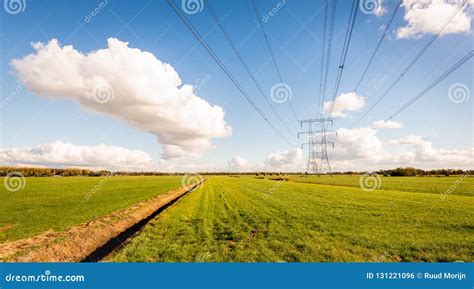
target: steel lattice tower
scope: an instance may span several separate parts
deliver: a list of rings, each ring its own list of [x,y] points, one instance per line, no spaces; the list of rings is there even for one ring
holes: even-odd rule
[[[318,152],[316,149],[315,136],[316,132],[313,131],[313,122],[308,122],[308,131],[299,133],[298,136],[299,138],[299,135],[307,133],[308,135],[308,142],[306,143],[308,147],[308,157],[306,173],[319,174],[318,165],[317,158],[318,160]],[[302,150],[305,144],[305,143],[302,144]],[[300,124],[304,123],[301,120]]]
[[[308,160],[306,173],[311,174],[317,174],[319,175],[324,173],[332,175],[328,154],[327,146],[330,145],[334,148],[334,142],[327,139],[327,134],[332,133],[337,134],[336,132],[327,129],[329,125],[332,125],[333,121],[331,118],[320,118],[314,119],[299,120],[301,127],[303,127],[303,124],[308,124],[308,130],[298,133],[298,137],[307,133],[308,137],[308,142],[302,143],[302,150],[306,145],[308,148]]]

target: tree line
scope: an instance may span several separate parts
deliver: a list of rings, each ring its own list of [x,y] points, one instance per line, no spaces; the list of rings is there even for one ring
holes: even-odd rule
[[[461,175],[470,175],[474,174],[474,170],[449,169],[442,169],[424,170],[411,167],[404,168],[398,168],[390,170],[382,170],[376,171],[377,174],[387,176],[440,176]]]
[[[144,176],[183,175],[183,172],[167,173],[163,172],[133,171],[117,171],[113,172],[108,170],[94,170],[74,168],[48,168],[26,167],[0,167],[0,176],[6,176],[11,173],[19,173],[25,177],[52,177],[87,176],[91,177],[106,176]],[[439,176],[462,175],[474,175],[474,170],[448,169],[440,169],[426,170],[409,167],[400,168],[385,170],[379,170],[374,173],[385,176]],[[266,176],[300,175],[306,173],[300,172],[265,172],[199,172],[200,175],[228,175],[237,176],[241,175]],[[364,171],[348,171],[344,172],[333,172],[334,175],[359,175],[365,173]]]

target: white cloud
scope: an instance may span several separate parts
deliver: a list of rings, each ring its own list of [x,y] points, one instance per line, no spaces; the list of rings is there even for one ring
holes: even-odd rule
[[[446,22],[456,10],[459,6],[460,1],[448,0],[404,0],[402,5],[405,9],[404,19],[408,22],[405,26],[401,27],[397,30],[397,38],[412,38],[416,39],[426,34],[435,34]],[[470,10],[474,3],[474,1],[471,0],[463,9],[456,14],[446,26],[440,35],[444,35],[458,33],[469,33],[471,28],[471,22],[472,14]]]
[[[298,148],[286,151],[281,151],[283,152],[278,151],[274,153],[270,153],[265,160],[263,164],[264,168],[271,171],[291,171],[300,170],[303,162],[303,153],[301,149]]]
[[[433,143],[417,135],[410,135],[400,138],[382,142],[377,135],[378,130],[371,127],[360,127],[352,129],[337,129],[338,135],[336,144],[334,150],[330,151],[331,164],[335,170],[354,170],[358,171],[384,169],[397,167],[412,166],[425,169],[438,168],[445,168],[449,167],[456,168],[472,169],[474,165],[474,148],[458,149],[438,149],[434,148]]]
[[[12,66],[17,77],[22,80],[28,79],[26,85],[33,93],[53,98],[67,99],[78,103],[87,110],[112,117],[140,129],[155,135],[163,146],[162,157],[166,159],[199,155],[213,147],[211,138],[231,136],[231,127],[225,122],[223,109],[218,106],[213,106],[203,99],[195,95],[191,85],[183,85],[179,75],[170,64],[164,63],[148,52],[128,47],[128,43],[109,37],[107,48],[84,54],[69,46],[61,47],[55,38],[46,44],[40,43],[34,44],[35,53],[12,61]]]
[[[229,167],[234,170],[240,170],[246,167],[247,164],[247,160],[244,158],[240,156],[236,155],[230,160],[228,162]]]
[[[136,150],[130,150],[121,147],[102,144],[95,146],[79,146],[59,141],[52,143],[39,145],[34,147],[2,149],[0,151],[0,160],[2,164],[9,165],[37,166],[46,167],[81,167],[94,169],[131,170],[143,169],[152,165],[153,161],[150,155],[142,151]]]
[[[367,159],[376,160],[383,157],[383,146],[381,140],[376,135],[378,130],[368,127],[358,127],[353,129],[349,129],[341,128],[337,130],[337,139],[332,156],[336,160],[343,161],[341,160],[350,161],[350,160]]]
[[[474,165],[474,148],[462,149],[438,149],[434,148],[432,142],[429,141],[419,136],[413,135],[388,141],[388,144],[392,146],[397,146],[402,149],[407,150],[403,146],[414,148],[415,153],[413,159],[414,162],[422,163],[428,165],[434,165],[444,167],[468,167],[472,168]]]
[[[372,125],[373,128],[380,129],[391,129],[400,128],[402,127],[402,123],[400,122],[388,120],[384,121],[385,120],[378,120],[380,121],[375,121]]]
[[[271,153],[266,158],[263,163],[256,165],[249,164],[247,160],[239,156],[234,157],[225,164],[197,162],[185,159],[173,160],[160,160],[155,162],[149,154],[138,150],[131,150],[121,147],[102,144],[94,146],[80,146],[58,141],[53,143],[43,144],[32,147],[0,149],[0,161],[3,165],[16,166],[57,167],[61,168],[70,167],[75,167],[99,170],[99,169],[137,171],[186,172],[219,171],[239,170],[252,171],[304,171],[306,167],[306,157],[301,149],[296,149]],[[329,153],[332,169],[336,171],[345,171],[350,170],[359,171],[385,169],[409,166],[426,169],[441,168],[453,168],[472,169],[474,165],[474,147],[462,149],[436,149],[430,140],[416,135],[411,135],[383,142],[377,135],[378,130],[371,127],[359,127],[352,129],[337,129],[338,137],[334,149],[329,149]]]
[[[391,145],[412,145],[422,143],[426,142],[425,141],[421,136],[413,135],[409,135],[401,138],[389,140],[387,143]]]
[[[359,111],[366,105],[364,97],[359,95],[354,92],[342,94],[337,96],[335,100],[333,106],[333,101],[324,102],[323,111],[325,113],[330,113],[332,107],[332,116],[337,117],[347,117],[346,111]]]

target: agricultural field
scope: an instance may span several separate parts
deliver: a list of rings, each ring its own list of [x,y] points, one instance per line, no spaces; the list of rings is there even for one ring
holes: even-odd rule
[[[435,262],[474,261],[474,199],[472,195],[472,178],[465,178],[462,189],[444,198],[439,194],[451,185],[452,178],[419,178],[383,178],[383,189],[367,192],[358,187],[358,181],[354,177],[314,178],[315,182],[326,180],[326,184],[294,181],[280,181],[247,177],[212,176],[201,187],[190,193],[152,220],[143,230],[106,258],[106,261],[121,262],[267,262],[391,262]]]
[[[379,189],[384,190],[396,190],[408,192],[447,194],[459,195],[474,196],[474,179],[472,176],[428,177],[388,177],[380,176],[380,185]],[[346,176],[342,176],[336,175],[332,177],[327,175],[317,176],[302,176],[290,175],[289,180],[297,182],[321,184],[339,186],[360,187],[360,175]]]
[[[26,178],[26,184],[23,190],[16,192],[7,191],[3,185],[0,189],[1,202],[0,211],[0,243],[30,237],[49,230],[61,231],[73,226],[89,221],[129,206],[140,201],[148,199],[181,186],[181,176],[154,176],[146,177],[142,176],[132,177],[126,177],[52,177]]]

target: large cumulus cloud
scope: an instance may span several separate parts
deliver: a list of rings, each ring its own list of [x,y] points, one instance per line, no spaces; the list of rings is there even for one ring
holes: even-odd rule
[[[230,136],[231,129],[224,119],[224,110],[218,106],[213,106],[203,99],[195,95],[191,85],[183,85],[182,80],[172,66],[157,59],[152,53],[128,47],[128,43],[109,37],[107,48],[85,54],[68,45],[62,47],[55,38],[46,44],[40,43],[33,44],[35,52],[20,59],[14,59],[11,64],[15,75],[34,93],[51,98],[65,99],[77,102],[86,110],[110,116],[132,126],[156,135],[163,147],[162,158],[180,158],[185,155],[199,155],[213,147],[211,138]]]

